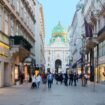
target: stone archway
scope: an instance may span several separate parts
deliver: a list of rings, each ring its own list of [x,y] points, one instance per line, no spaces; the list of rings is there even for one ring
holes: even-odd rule
[[[58,69],[62,67],[62,61],[59,59],[58,58],[55,62],[55,69],[57,73],[58,71]]]

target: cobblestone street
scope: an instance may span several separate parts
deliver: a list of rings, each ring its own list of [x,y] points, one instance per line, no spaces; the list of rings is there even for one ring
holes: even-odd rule
[[[73,87],[68,86],[66,87],[63,85],[56,85],[54,82],[52,89],[47,89],[47,85],[45,88],[42,84],[41,87],[39,89],[35,89],[31,90],[30,88],[30,84],[25,84],[21,86],[16,86],[8,88],[4,88],[0,89],[0,105],[105,105],[105,86],[103,85],[96,85],[95,92],[92,84],[87,87],[81,87],[79,84],[77,87],[71,86]]]

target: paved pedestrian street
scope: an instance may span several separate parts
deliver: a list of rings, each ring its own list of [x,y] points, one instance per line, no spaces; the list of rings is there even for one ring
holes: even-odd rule
[[[52,89],[48,89],[46,85],[46,87],[42,85],[41,86],[39,89],[30,89],[30,85],[32,84],[26,84],[18,86],[15,86],[7,88],[1,88],[0,91],[0,105],[105,105],[105,86],[103,85],[96,85],[96,87],[94,91],[94,86],[91,84],[86,87],[81,87],[80,83],[77,87],[71,86],[67,86],[67,87],[62,84],[63,85],[58,84],[58,85],[54,83]]]

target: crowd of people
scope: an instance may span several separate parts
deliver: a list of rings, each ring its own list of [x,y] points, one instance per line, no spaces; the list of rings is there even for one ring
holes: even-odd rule
[[[54,77],[52,73],[50,72],[46,73],[42,72],[44,73],[39,74],[41,73],[36,74],[38,75],[33,74],[32,79],[32,83],[31,87],[32,89],[35,88],[39,88],[40,86],[41,81],[43,84],[49,83],[48,84],[48,88],[51,88],[53,81]]]
[[[49,73],[44,73],[44,72],[40,74],[39,72],[37,75],[33,75],[32,78],[32,83],[31,88],[39,88],[40,87],[40,83],[42,83],[46,85],[47,84],[48,84],[48,88],[51,88],[53,83],[54,78],[56,80],[56,84],[58,84],[60,81],[60,84],[64,83],[65,86],[70,86],[68,85],[72,86],[75,85],[73,86],[77,86],[78,79],[81,79],[81,84],[82,86],[86,86],[87,85],[88,77],[85,73],[81,73],[80,75],[75,71],[70,71],[69,73],[65,72],[67,73],[61,73],[63,72],[57,73],[57,72],[53,74],[54,73],[48,72]]]

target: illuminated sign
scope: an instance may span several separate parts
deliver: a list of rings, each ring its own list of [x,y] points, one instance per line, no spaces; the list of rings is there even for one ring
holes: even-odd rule
[[[0,41],[5,42],[3,43],[9,44],[9,40],[7,36],[6,36],[1,33],[0,34]]]
[[[0,57],[6,57],[7,59],[9,52],[9,48],[11,48],[7,45],[1,42],[0,43]]]
[[[0,47],[3,48],[8,49],[11,48],[7,45],[1,42],[0,43]]]

